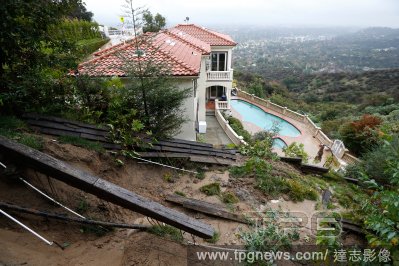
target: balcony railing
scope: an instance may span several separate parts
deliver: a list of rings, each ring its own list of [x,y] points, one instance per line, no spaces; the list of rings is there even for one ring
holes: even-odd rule
[[[233,70],[228,70],[230,71],[208,71],[207,74],[207,80],[210,81],[231,81],[233,78]]]
[[[215,99],[215,109],[222,110],[229,110],[230,108],[229,101],[221,101],[217,99]]]

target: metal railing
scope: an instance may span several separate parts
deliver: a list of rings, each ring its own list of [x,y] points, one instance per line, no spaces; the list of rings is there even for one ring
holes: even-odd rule
[[[291,118],[296,121],[304,124],[318,141],[331,149],[336,148],[332,146],[334,146],[334,141],[329,138],[307,115],[300,114],[287,108],[273,103],[269,100],[262,99],[256,96],[243,91],[237,89],[237,96],[239,97],[260,105],[272,110],[284,116]],[[349,154],[349,152],[342,143],[342,147],[340,147],[340,152],[333,154],[337,159],[341,159],[346,163],[350,164],[361,161],[359,159]],[[337,146],[337,141],[335,143]]]

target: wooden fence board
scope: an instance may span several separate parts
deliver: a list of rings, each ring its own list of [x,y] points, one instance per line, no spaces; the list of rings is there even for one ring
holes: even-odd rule
[[[214,233],[214,229],[210,226],[194,219],[186,215],[165,207],[165,206],[136,194],[128,190],[95,176],[72,167],[64,162],[53,157],[21,144],[11,141],[4,137],[0,136],[0,153],[15,161],[15,163],[32,168],[79,189],[92,194],[100,198],[142,214],[156,219],[203,238],[211,238]]]

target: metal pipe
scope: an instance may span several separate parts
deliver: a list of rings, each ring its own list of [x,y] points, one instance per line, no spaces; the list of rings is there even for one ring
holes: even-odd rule
[[[43,241],[47,244],[51,246],[52,244],[53,246],[53,242],[51,242],[46,239],[28,227],[7,213],[0,209],[0,213],[1,213],[19,225],[30,232],[31,233]]]
[[[6,165],[4,165],[1,161],[0,164],[2,167],[7,168]]]
[[[27,185],[45,197],[58,205],[72,213],[77,216],[83,219],[85,219],[87,218],[79,214],[67,207],[62,204],[49,196],[31,184],[21,177],[18,178],[25,183]]]
[[[150,227],[149,226],[138,224],[127,224],[108,222],[98,221],[94,220],[68,217],[64,214],[50,213],[33,209],[21,207],[21,206],[11,204],[3,202],[0,202],[0,208],[21,212],[48,218],[53,219],[76,223],[96,225],[103,226],[123,228],[146,230]]]

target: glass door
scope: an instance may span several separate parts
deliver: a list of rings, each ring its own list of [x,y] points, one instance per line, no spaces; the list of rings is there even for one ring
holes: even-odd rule
[[[227,52],[215,52],[211,54],[211,71],[227,71]]]

